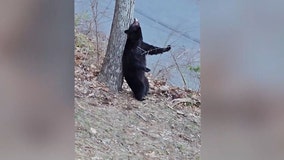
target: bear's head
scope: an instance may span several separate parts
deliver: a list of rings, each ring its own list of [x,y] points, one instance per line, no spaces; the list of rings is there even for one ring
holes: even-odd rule
[[[127,35],[127,38],[133,41],[136,41],[140,39],[142,40],[142,31],[139,23],[137,19],[135,18],[134,17],[134,22],[130,25],[128,29],[124,31]]]

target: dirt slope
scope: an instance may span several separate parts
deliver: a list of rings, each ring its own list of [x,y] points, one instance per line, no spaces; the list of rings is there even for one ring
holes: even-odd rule
[[[123,160],[130,159],[159,159],[164,160],[168,159],[179,160],[184,160],[199,159],[201,143],[200,120],[200,94],[189,90],[185,90],[174,87],[167,86],[164,82],[152,80],[150,74],[150,92],[145,101],[140,102],[134,99],[128,86],[124,82],[123,91],[119,93],[112,93],[104,85],[97,82],[95,77],[99,74],[97,66],[92,65],[86,61],[87,55],[77,50],[75,54],[75,143],[76,159],[87,160],[94,160],[119,159]]]

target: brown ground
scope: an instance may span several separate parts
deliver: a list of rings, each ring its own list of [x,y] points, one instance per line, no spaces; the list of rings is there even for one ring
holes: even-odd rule
[[[119,159],[123,160],[130,159],[159,159],[164,160],[168,159],[177,160],[184,160],[199,159],[200,153],[201,141],[200,137],[201,133],[200,128],[200,94],[189,90],[183,90],[176,87],[167,86],[164,82],[153,80],[150,75],[146,75],[150,78],[150,92],[145,101],[140,102],[134,99],[128,86],[124,83],[122,92],[118,93],[112,93],[104,85],[97,82],[95,77],[99,74],[97,67],[88,63],[90,59],[87,54],[77,49],[75,56],[75,139],[75,145],[76,159],[87,160],[96,160]]]

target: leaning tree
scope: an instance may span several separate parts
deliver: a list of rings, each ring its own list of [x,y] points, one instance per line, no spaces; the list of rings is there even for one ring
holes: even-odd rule
[[[123,81],[122,68],[122,58],[123,52],[127,37],[124,31],[128,28],[130,24],[133,19],[134,11],[134,6],[135,0],[116,0],[115,7],[110,36],[109,39],[106,53],[100,73],[98,77],[98,81],[103,82],[113,91],[117,91],[121,90],[122,85]]]

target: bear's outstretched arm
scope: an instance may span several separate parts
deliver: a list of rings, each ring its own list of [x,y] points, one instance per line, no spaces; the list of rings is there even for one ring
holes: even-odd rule
[[[144,42],[143,42],[141,46],[144,51],[145,52],[141,52],[144,54],[148,54],[152,55],[161,54],[161,53],[169,51],[171,48],[171,46],[169,45],[165,48],[161,48],[148,44]]]

